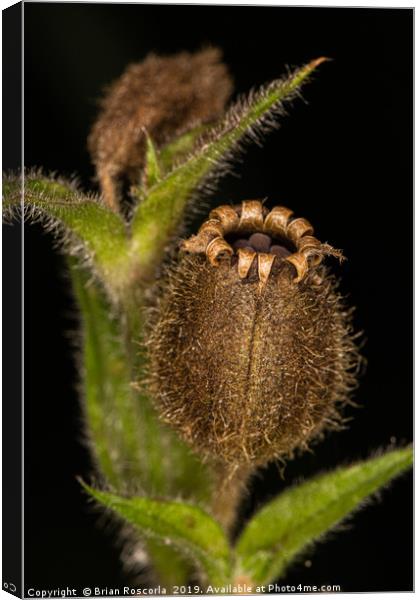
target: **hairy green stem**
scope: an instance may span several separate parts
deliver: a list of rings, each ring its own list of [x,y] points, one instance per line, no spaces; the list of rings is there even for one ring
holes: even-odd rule
[[[235,525],[238,515],[238,510],[242,499],[246,490],[247,483],[253,471],[251,467],[240,467],[232,474],[230,468],[223,464],[219,464],[214,467],[215,475],[215,479],[211,503],[211,513],[216,520],[220,523],[229,535]]]

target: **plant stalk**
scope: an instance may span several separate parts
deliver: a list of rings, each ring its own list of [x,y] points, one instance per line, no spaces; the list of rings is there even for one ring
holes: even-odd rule
[[[238,467],[236,471],[232,473],[231,468],[224,464],[219,464],[214,467],[215,476],[215,480],[211,502],[211,512],[213,516],[222,526],[228,534],[231,534],[237,518],[240,503],[244,496],[248,481],[253,471],[252,467]]]

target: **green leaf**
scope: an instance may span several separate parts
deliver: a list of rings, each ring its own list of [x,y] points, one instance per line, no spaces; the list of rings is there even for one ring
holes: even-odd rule
[[[161,585],[167,588],[170,593],[174,586],[188,585],[193,575],[194,566],[191,562],[185,555],[181,554],[175,546],[169,546],[164,543],[153,540],[148,538],[147,545],[147,551],[150,557],[152,566],[156,576]]]
[[[183,134],[163,147],[159,152],[159,160],[165,173],[166,173],[173,169],[180,161],[184,159],[192,152],[200,137],[211,129],[209,125],[200,125]]]
[[[82,252],[104,276],[105,279],[120,280],[126,262],[127,244],[126,229],[123,220],[116,214],[108,210],[94,198],[86,196],[77,191],[74,185],[65,181],[51,179],[35,173],[29,173],[24,180],[24,211],[33,219],[41,219],[49,229],[58,230],[64,238],[71,243],[76,241],[78,245],[82,242]],[[6,210],[13,210],[20,209],[22,198],[22,180],[18,177],[7,176],[3,181],[3,199]]]
[[[159,182],[161,178],[161,170],[157,153],[157,151],[152,140],[146,132],[146,158],[145,177],[145,181],[146,189],[148,189]]]
[[[283,101],[296,97],[299,88],[305,80],[324,59],[318,59],[301,68],[286,78],[275,81],[255,94],[250,101],[241,103],[229,111],[225,119],[204,138],[202,144],[188,160],[172,170],[166,177],[149,190],[147,197],[138,205],[132,220],[132,256],[138,266],[141,277],[150,277],[155,267],[161,260],[168,243],[176,234],[181,223],[189,200],[197,189],[233,151],[238,142],[246,136],[251,137],[277,113],[281,113]]]
[[[127,359],[117,316],[106,300],[104,294],[93,280],[89,280],[86,273],[74,262],[71,267],[73,285],[80,308],[83,330],[83,379],[85,402],[85,415],[87,420],[88,430],[101,471],[114,487],[134,480],[141,485],[142,479],[137,423],[140,417],[137,413],[133,390],[130,385],[131,379],[130,364]]]
[[[99,502],[116,513],[140,531],[143,536],[167,545],[173,545],[181,553],[196,564],[212,585],[221,585],[229,581],[231,562],[230,551],[228,541],[219,524],[200,508],[179,502],[161,501],[143,497],[125,498],[95,489],[83,484],[86,490]]]
[[[208,472],[174,432],[160,423],[148,397],[132,384],[142,376],[139,370],[140,332],[124,333],[121,328],[122,318],[111,305],[94,280],[90,280],[82,268],[73,262],[71,272],[75,293],[80,307],[83,329],[83,355],[85,404],[88,429],[97,456],[100,469],[112,485],[124,492],[135,493],[139,490],[153,495],[180,496],[205,502],[211,492]]]
[[[87,431],[99,469],[111,486],[123,493],[135,494],[140,490],[150,494],[194,498],[200,501],[206,501],[210,493],[210,484],[207,471],[173,432],[160,424],[148,398],[137,391],[131,383],[134,377],[132,373],[133,363],[137,363],[139,353],[134,340],[127,339],[122,333],[118,315],[94,280],[90,279],[73,258],[69,263],[74,288],[79,304],[83,326],[82,350],[84,405]],[[146,546],[161,581],[168,585],[183,585],[188,581],[189,569],[182,557],[174,554],[174,549],[151,540]]]
[[[361,463],[323,475],[286,491],[259,511],[248,524],[237,542],[238,572],[246,574],[257,585],[267,584],[282,576],[288,564],[310,545],[360,506],[366,498],[411,466],[413,458],[412,447],[394,450]]]

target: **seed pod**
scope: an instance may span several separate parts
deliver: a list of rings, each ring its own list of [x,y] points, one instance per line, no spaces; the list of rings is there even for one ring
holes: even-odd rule
[[[221,61],[221,51],[215,48],[210,48],[194,53],[184,52],[168,57],[151,54],[141,63],[130,65],[119,79],[113,83],[102,101],[102,110],[91,131],[88,142],[90,152],[98,174],[104,201],[117,211],[119,182],[124,176],[134,185],[139,183],[145,156],[145,130],[149,133],[155,144],[159,146],[189,128],[215,120],[223,113],[226,102],[232,91],[232,82],[226,67]]]
[[[210,218],[201,227],[197,235],[183,242],[180,261],[169,277],[169,282],[160,304],[159,316],[150,339],[151,384],[159,411],[165,421],[177,429],[186,442],[207,458],[228,463],[234,469],[241,465],[259,465],[306,447],[309,441],[320,436],[325,429],[340,426],[340,408],[347,400],[354,383],[358,355],[351,331],[349,311],[344,308],[334,279],[320,263],[328,254],[342,259],[341,253],[313,237],[313,228],[304,218],[293,219],[291,210],[278,206],[269,211],[258,201],[244,201],[240,207],[221,206],[210,213]]]

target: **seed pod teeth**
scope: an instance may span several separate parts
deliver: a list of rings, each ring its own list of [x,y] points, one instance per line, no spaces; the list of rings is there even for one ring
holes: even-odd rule
[[[305,255],[300,253],[296,253],[284,259],[288,262],[294,266],[297,274],[293,281],[297,283],[301,282],[307,273],[308,271],[308,264],[307,259]]]
[[[242,202],[242,207],[240,219],[237,230],[241,232],[249,232],[262,231],[264,219],[263,214],[263,206],[260,200],[250,200]]]
[[[209,217],[216,219],[220,221],[222,226],[225,233],[236,230],[238,226],[239,222],[239,217],[236,211],[231,206],[227,205],[223,205],[211,211]]]
[[[313,236],[314,231],[312,226],[305,218],[292,218],[293,211],[283,206],[276,206],[270,212],[260,200],[248,200],[237,206],[222,205],[211,211],[208,219],[200,228],[198,234],[183,242],[182,247],[186,252],[204,254],[212,267],[218,267],[222,258],[231,258],[231,266],[236,268],[239,280],[255,280],[254,274],[258,275],[260,293],[264,289],[271,275],[279,272],[282,266],[288,264],[295,270],[294,283],[300,283],[312,269],[318,266],[327,254],[342,259],[342,253],[327,244],[323,244]],[[256,264],[259,268],[253,269],[255,255],[259,256]]]
[[[266,218],[264,222],[264,230],[269,233],[275,236],[276,235],[287,237],[287,226],[290,218],[293,214],[293,211],[285,207],[278,206],[273,208]]]
[[[290,222],[287,227],[287,231],[286,236],[296,244],[303,236],[312,235],[314,230],[311,224],[307,220],[302,218],[298,218]]]
[[[311,256],[314,259],[316,259],[316,264],[320,263],[322,259],[322,246],[321,242],[311,235],[307,235],[298,240],[297,247],[299,253],[304,255],[307,257]]]
[[[181,242],[180,249],[186,252],[192,253],[196,254],[205,253],[207,248],[208,242],[202,235],[192,235],[188,240],[184,240]]]
[[[212,266],[218,266],[221,259],[229,257],[233,254],[233,250],[231,246],[222,238],[214,238],[207,246],[206,251],[206,255],[209,261]]]
[[[248,248],[239,248],[237,254],[238,252],[238,273],[240,278],[243,279],[247,277],[250,270],[252,264],[256,255],[256,252]]]
[[[277,257],[273,254],[268,254],[258,253],[258,272],[260,283],[260,289],[262,289],[266,284],[269,278],[274,261]]]

